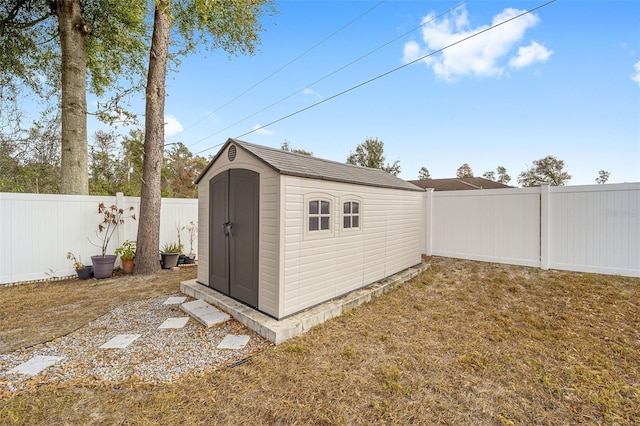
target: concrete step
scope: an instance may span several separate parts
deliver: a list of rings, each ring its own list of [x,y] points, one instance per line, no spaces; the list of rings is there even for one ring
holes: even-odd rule
[[[207,328],[226,322],[230,319],[229,315],[215,308],[203,300],[193,300],[195,301],[188,302],[181,305],[181,309],[186,313],[202,324]]]

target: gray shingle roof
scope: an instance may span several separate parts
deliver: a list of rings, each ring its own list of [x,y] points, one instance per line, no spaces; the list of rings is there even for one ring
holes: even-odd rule
[[[467,190],[490,189],[495,189],[512,188],[511,186],[492,181],[484,178],[476,177],[471,178],[449,178],[439,179],[417,180],[410,180],[409,182],[422,188],[432,188],[436,191]]]
[[[233,143],[247,151],[280,173],[286,175],[362,185],[416,191],[423,191],[423,189],[379,169],[366,168],[285,151],[278,149],[257,145],[235,139],[229,139],[201,174],[196,183],[200,180],[222,152],[226,149],[229,144]]]

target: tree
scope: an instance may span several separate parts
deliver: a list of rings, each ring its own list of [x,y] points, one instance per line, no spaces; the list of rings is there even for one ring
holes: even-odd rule
[[[143,168],[144,150],[144,131],[141,129],[133,129],[123,139],[122,146],[127,179],[123,184],[121,190],[124,194],[131,196],[140,196],[141,192]]]
[[[610,176],[610,174],[609,172],[604,170],[600,170],[598,173],[598,177],[595,180],[597,184],[603,184],[607,182]]]
[[[89,169],[90,173],[89,182],[89,193],[95,195],[112,195],[122,190],[122,188],[126,174],[126,170],[122,161],[117,145],[116,137],[112,134],[107,133],[103,131],[96,131],[93,137],[93,143],[90,148],[89,160]]]
[[[474,177],[473,172],[469,164],[465,163],[457,169],[456,176],[458,178],[470,178]]]
[[[556,158],[553,156],[549,155],[541,159],[533,161],[532,166],[518,175],[518,183],[524,187],[531,187],[540,186],[541,183],[548,183],[552,186],[562,186],[571,179],[571,175],[564,170],[565,165],[563,161]]]
[[[131,2],[127,0],[4,0],[0,4],[0,68],[0,79],[1,83],[22,84],[47,101],[60,106],[61,116],[61,193],[86,194],[88,190],[88,156],[86,123],[87,105],[86,101],[87,77],[89,90],[99,96],[104,96],[105,89],[115,87],[118,81],[127,77],[131,79],[141,74],[143,53],[146,49],[144,40],[147,2]]]
[[[483,178],[503,184],[508,184],[511,180],[510,176],[506,173],[506,168],[502,166],[498,166],[495,172],[493,171],[488,171],[483,174]],[[497,173],[497,179],[496,176],[496,171]]]
[[[257,34],[262,28],[259,19],[269,5],[273,11],[272,0],[226,1],[195,0],[187,2],[178,1],[170,0],[156,0],[154,9],[153,30],[150,48],[146,90],[145,126],[143,173],[135,271],[136,274],[151,274],[159,268],[158,258],[162,161],[164,148],[164,110],[167,63],[169,58],[169,47],[172,30],[184,49],[180,53],[185,54],[194,51],[199,44],[211,49],[221,48],[230,53],[253,53],[258,40]]]
[[[511,177],[507,173],[506,168],[503,166],[498,166],[497,169],[498,177],[497,181],[498,183],[507,184],[511,181]]]
[[[207,165],[207,161],[204,157],[198,156],[194,156],[188,148],[182,143],[175,143],[165,155],[165,163],[163,172],[162,187],[162,197],[185,198],[197,198],[198,194],[197,187],[194,182],[200,173]]]
[[[307,151],[303,149],[291,148],[290,143],[286,140],[281,144],[281,148],[283,151],[301,154],[311,156],[313,155],[313,153],[309,151]]]
[[[421,180],[430,180],[431,178],[429,171],[427,168],[423,166],[420,170],[418,175],[418,179]]]
[[[495,173],[494,171],[487,171],[489,172],[485,172],[482,177],[489,180],[494,181],[496,180]]]
[[[347,159],[347,163],[364,167],[380,169],[393,175],[396,176],[400,173],[400,169],[399,160],[394,161],[394,163],[385,165],[384,146],[383,142],[375,138],[367,138],[364,143],[357,146],[355,153],[351,152]]]
[[[60,127],[60,115],[47,110],[42,113],[42,117],[27,130],[19,129],[14,129],[8,133],[0,133],[0,192],[60,193],[60,143],[59,139]]]

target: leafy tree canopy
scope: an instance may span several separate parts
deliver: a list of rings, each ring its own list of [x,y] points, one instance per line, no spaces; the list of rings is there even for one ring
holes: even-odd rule
[[[375,168],[382,170],[396,176],[401,172],[399,160],[395,160],[393,164],[385,164],[384,145],[382,141],[375,138],[367,138],[364,143],[357,146],[355,153],[352,152],[347,159],[347,163],[364,167]]]
[[[281,144],[281,148],[283,151],[295,153],[311,156],[313,155],[313,153],[309,151],[302,149],[296,148],[292,148],[287,140],[286,140]]]
[[[99,96],[104,95],[106,89],[114,87],[118,80],[125,78],[137,82],[144,74],[144,60],[147,49],[148,31],[145,21],[147,14],[148,1],[112,0],[80,1],[83,23],[77,25],[86,25],[87,39],[86,45],[87,53],[88,88],[92,92]],[[37,94],[44,95],[48,89],[59,90],[61,79],[60,74],[61,52],[59,38],[59,25],[55,10],[64,0],[3,0],[0,4],[0,43],[3,47],[0,51],[0,80],[6,81],[14,79],[27,86]]]
[[[598,177],[595,180],[597,184],[603,184],[607,182],[610,176],[610,172],[604,170],[600,170],[598,173]]]
[[[548,183],[552,186],[563,186],[571,179],[571,175],[566,171],[564,161],[558,159],[553,156],[549,155],[541,159],[533,161],[532,166],[518,175],[518,183],[524,187],[532,187],[539,186],[543,183]]]
[[[456,173],[456,177],[461,178],[469,178],[474,177],[473,171],[469,165],[469,164],[465,163],[463,165],[458,168]]]
[[[500,183],[507,185],[510,182],[511,178],[507,173],[506,168],[502,166],[498,166],[495,171],[488,171],[483,174],[483,178]],[[497,177],[495,176],[497,172]]]
[[[430,180],[431,178],[429,170],[425,167],[423,165],[420,170],[418,175],[418,179],[421,180]]]

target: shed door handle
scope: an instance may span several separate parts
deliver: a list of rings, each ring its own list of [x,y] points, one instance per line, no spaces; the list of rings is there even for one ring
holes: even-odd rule
[[[230,237],[234,236],[233,235],[233,223],[230,221],[223,224],[223,229],[225,236]]]

